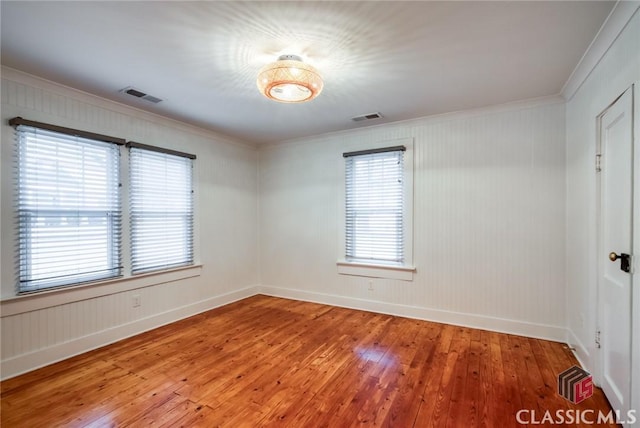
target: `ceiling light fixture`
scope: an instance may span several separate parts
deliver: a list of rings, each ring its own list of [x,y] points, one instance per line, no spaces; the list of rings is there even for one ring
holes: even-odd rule
[[[316,69],[310,65],[302,62],[301,57],[294,55],[282,55],[274,62],[266,65],[258,72],[257,85],[261,93],[268,98],[277,101],[287,103],[297,103],[309,101],[313,99],[319,95],[323,88],[323,82],[322,78]]]

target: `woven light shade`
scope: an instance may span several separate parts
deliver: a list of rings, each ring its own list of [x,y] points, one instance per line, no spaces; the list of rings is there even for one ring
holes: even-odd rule
[[[309,101],[319,95],[323,87],[323,81],[317,70],[309,64],[303,63],[300,57],[293,55],[284,55],[279,57],[278,61],[266,65],[259,71],[257,79],[257,85],[261,93],[270,99],[281,102],[290,103],[297,103]]]

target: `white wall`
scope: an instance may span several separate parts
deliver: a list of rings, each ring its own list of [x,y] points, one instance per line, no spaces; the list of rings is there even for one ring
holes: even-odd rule
[[[261,149],[259,165],[259,217],[261,276],[264,293],[298,298],[561,340],[565,339],[565,184],[564,107],[562,100],[552,99],[414,121],[304,139]],[[412,136],[415,145],[414,208],[414,261],[417,271],[412,282],[375,279],[373,292],[368,290],[369,278],[337,275],[336,261],[343,257],[340,241],[343,213],[341,208],[343,152],[355,145]]]
[[[597,178],[594,167],[596,148],[596,117],[612,102],[633,83],[640,84],[640,13],[637,9],[635,14],[584,83],[568,101],[566,106],[567,174],[567,323],[570,334],[569,342],[576,347],[578,356],[589,371],[597,371],[597,358],[594,340],[597,320],[596,301],[597,274],[596,265],[596,192]],[[634,400],[636,409],[640,409],[640,345],[635,338],[640,336],[640,293],[634,291],[635,311],[633,318],[635,323],[634,348]],[[633,290],[640,290],[640,275],[635,272]],[[636,128],[635,144],[637,153],[640,147],[638,128]],[[640,202],[638,181],[636,177],[636,204]],[[636,261],[640,240],[635,237]],[[639,107],[637,90],[635,104],[637,111]],[[640,224],[640,218],[636,218],[636,225]]]
[[[257,265],[257,153],[254,147],[230,141],[221,136],[82,93],[8,69],[2,69],[1,153],[1,185],[0,189],[1,233],[0,283],[2,292],[1,344],[2,374],[4,378],[210,308],[253,294],[259,281]],[[152,275],[95,286],[84,287],[15,298],[14,228],[12,207],[13,129],[6,124],[8,119],[15,116],[105,134],[197,154],[194,171],[196,198],[196,259],[200,266],[168,274]],[[132,308],[132,295],[141,295],[141,307]]]
[[[593,334],[595,330],[595,176],[592,169],[595,150],[595,117],[631,83],[640,81],[640,16],[636,15],[586,80],[566,104],[557,99],[540,100],[315,137],[256,149],[211,133],[3,68],[0,167],[0,258],[2,377],[7,377],[260,291],[265,293],[497,330],[564,341],[567,326],[571,343],[589,370],[594,370]],[[198,220],[196,226],[198,268],[101,285],[14,299],[14,227],[12,221],[12,131],[6,119],[16,116],[97,132],[195,153]],[[370,278],[337,275],[336,261],[342,257],[342,152],[362,143],[409,137],[415,139],[414,260],[417,270],[413,282],[373,279],[373,291],[368,290]],[[640,366],[640,341],[634,341],[634,367]],[[131,308],[131,297],[137,294],[143,299],[141,308]],[[640,376],[634,380],[635,397],[640,397]],[[636,314],[640,312],[640,293],[635,293]],[[635,317],[636,331],[640,331],[640,317]]]

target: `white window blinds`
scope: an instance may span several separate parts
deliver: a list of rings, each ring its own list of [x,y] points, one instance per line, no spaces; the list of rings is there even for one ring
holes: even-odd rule
[[[136,143],[129,143],[130,149],[130,212],[132,273],[139,273],[193,264],[193,213],[192,164],[195,156],[153,148]]]
[[[404,263],[404,150],[404,146],[400,146],[344,154],[346,165],[346,260],[399,265]]]
[[[19,258],[18,265],[18,292],[27,292],[121,276],[120,242],[121,236],[121,213],[119,189],[119,149],[117,144],[57,132],[19,124],[16,128],[17,148],[17,209]]]

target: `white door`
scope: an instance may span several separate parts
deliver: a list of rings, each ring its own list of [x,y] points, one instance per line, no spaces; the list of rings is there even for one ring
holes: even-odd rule
[[[632,250],[632,170],[633,166],[632,147],[632,131],[633,127],[632,108],[632,89],[630,88],[599,117],[601,165],[600,180],[600,241],[599,250],[600,282],[599,298],[602,387],[612,407],[620,410],[623,416],[630,406],[631,352],[631,310],[632,306],[631,291],[632,278],[630,270]]]

